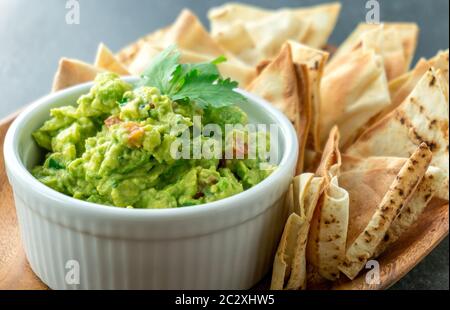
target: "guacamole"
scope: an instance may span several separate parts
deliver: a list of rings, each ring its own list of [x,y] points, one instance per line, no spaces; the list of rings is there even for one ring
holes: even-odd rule
[[[98,75],[92,88],[78,99],[75,106],[64,106],[50,110],[51,118],[32,134],[36,142],[46,153],[44,162],[32,170],[32,174],[41,182],[57,191],[78,199],[111,206],[134,208],[173,208],[203,204],[225,198],[239,193],[257,184],[267,177],[275,169],[259,169],[264,159],[204,159],[174,159],[170,150],[172,144],[182,133],[180,128],[189,128],[191,135],[194,126],[193,115],[201,116],[203,124],[215,123],[222,127],[226,124],[244,124],[248,122],[246,113],[234,105],[205,107],[186,97],[162,95],[159,88],[143,85],[134,86],[121,80],[115,73],[103,73]],[[191,77],[187,75],[182,79],[184,84],[199,77]],[[204,143],[213,138],[202,135],[201,139]],[[222,153],[230,146],[224,143]],[[216,80],[215,85],[220,86]]]

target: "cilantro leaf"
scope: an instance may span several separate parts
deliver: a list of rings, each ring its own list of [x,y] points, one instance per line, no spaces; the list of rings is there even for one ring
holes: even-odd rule
[[[180,54],[175,45],[173,45],[168,48],[155,57],[155,58],[149,66],[143,73],[141,77],[141,81],[138,83],[138,87],[141,86],[152,86],[158,88],[163,94],[167,94],[169,92],[173,75],[179,66]]]
[[[233,90],[238,86],[237,82],[222,78],[218,69],[217,65],[227,60],[223,55],[210,62],[191,64],[179,64],[180,59],[180,55],[175,46],[171,46],[156,57],[150,66],[144,72],[138,86],[151,86],[156,87],[160,90],[162,94],[167,95],[174,101],[179,101],[190,102],[199,105],[202,109],[223,107],[240,103],[246,102],[246,98]]]
[[[214,107],[217,108],[246,102],[246,98],[234,91],[238,84],[230,79],[218,79],[214,76],[210,75],[202,75],[196,70],[189,73],[185,78],[184,86],[175,94],[171,96],[173,100],[188,100],[197,104],[202,108]]]

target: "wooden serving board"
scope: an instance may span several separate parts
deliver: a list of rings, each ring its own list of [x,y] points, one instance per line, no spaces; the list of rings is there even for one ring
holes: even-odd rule
[[[435,201],[426,210],[414,227],[400,239],[378,260],[380,265],[380,285],[370,285],[366,284],[364,271],[355,281],[343,280],[334,284],[330,289],[386,289],[402,278],[438,245],[448,234],[449,228],[449,206]],[[13,114],[0,122],[0,289],[9,289],[44,290],[49,288],[38,279],[29,266],[21,243],[12,190],[8,182],[4,167],[3,148],[4,139],[7,130],[17,114]],[[268,288],[268,277],[263,282],[256,286],[257,290]]]

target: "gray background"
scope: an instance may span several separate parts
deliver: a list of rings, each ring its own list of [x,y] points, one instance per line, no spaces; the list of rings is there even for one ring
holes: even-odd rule
[[[115,51],[148,32],[171,23],[182,8],[187,7],[197,13],[207,26],[206,11],[210,8],[226,1],[218,0],[79,0],[81,9],[81,25],[66,25],[65,20],[65,0],[42,0],[38,1],[20,0],[0,0],[0,97],[0,119],[48,92],[59,58],[63,56],[76,58],[93,62],[98,43],[102,41]],[[416,56],[429,57],[433,55],[440,49],[447,49],[449,45],[449,0],[381,0],[381,19],[387,21],[416,21],[422,30]],[[393,288],[398,289],[449,289],[449,245],[447,237],[430,255]],[[344,0],[342,13],[330,43],[337,44],[343,41],[356,25],[365,19],[365,0]],[[270,8],[276,8],[284,6],[307,6],[327,1],[301,0],[264,1],[248,0],[240,0]]]

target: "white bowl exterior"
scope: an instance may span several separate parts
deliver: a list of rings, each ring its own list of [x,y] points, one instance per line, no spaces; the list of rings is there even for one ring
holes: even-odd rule
[[[12,126],[5,140],[5,162],[9,179],[13,189],[21,234],[26,254],[33,270],[43,282],[53,289],[248,289],[258,282],[269,270],[287,214],[282,201],[293,175],[298,150],[295,132],[287,119],[260,99],[247,94],[250,99],[263,106],[275,115],[283,132],[286,148],[291,154],[285,155],[283,165],[271,176],[256,187],[236,196],[207,205],[167,210],[131,210],[95,205],[69,198],[48,188],[36,180],[20,166],[15,141],[27,116],[20,116]],[[79,285],[65,280],[74,270],[71,261],[77,261],[79,268]],[[32,113],[33,107],[45,105],[50,99],[44,98],[25,111],[25,115]],[[89,83],[65,91],[71,92],[89,88]],[[56,101],[58,96],[65,96],[64,92],[50,98]]]
[[[155,239],[124,239],[87,233],[82,231],[106,223],[96,220],[86,223],[79,219],[74,218],[72,224],[79,227],[79,231],[59,224],[67,220],[64,213],[54,215],[56,221],[51,220],[33,211],[28,205],[32,204],[41,210],[45,208],[46,201],[39,201],[34,197],[26,196],[26,192],[14,195],[25,252],[32,268],[39,278],[51,288],[56,289],[248,289],[256,283],[268,272],[286,214],[282,204],[278,202],[269,207],[265,212],[250,220],[222,230],[187,238],[166,239],[155,236]],[[79,284],[73,284],[65,280],[71,269],[66,269],[66,264],[74,260],[79,263],[80,279]],[[129,230],[131,235],[138,234],[137,230]],[[221,218],[214,218],[211,222],[221,222]],[[249,206],[242,205],[242,213]],[[264,199],[254,202],[264,204]],[[111,225],[110,229],[122,229]]]

